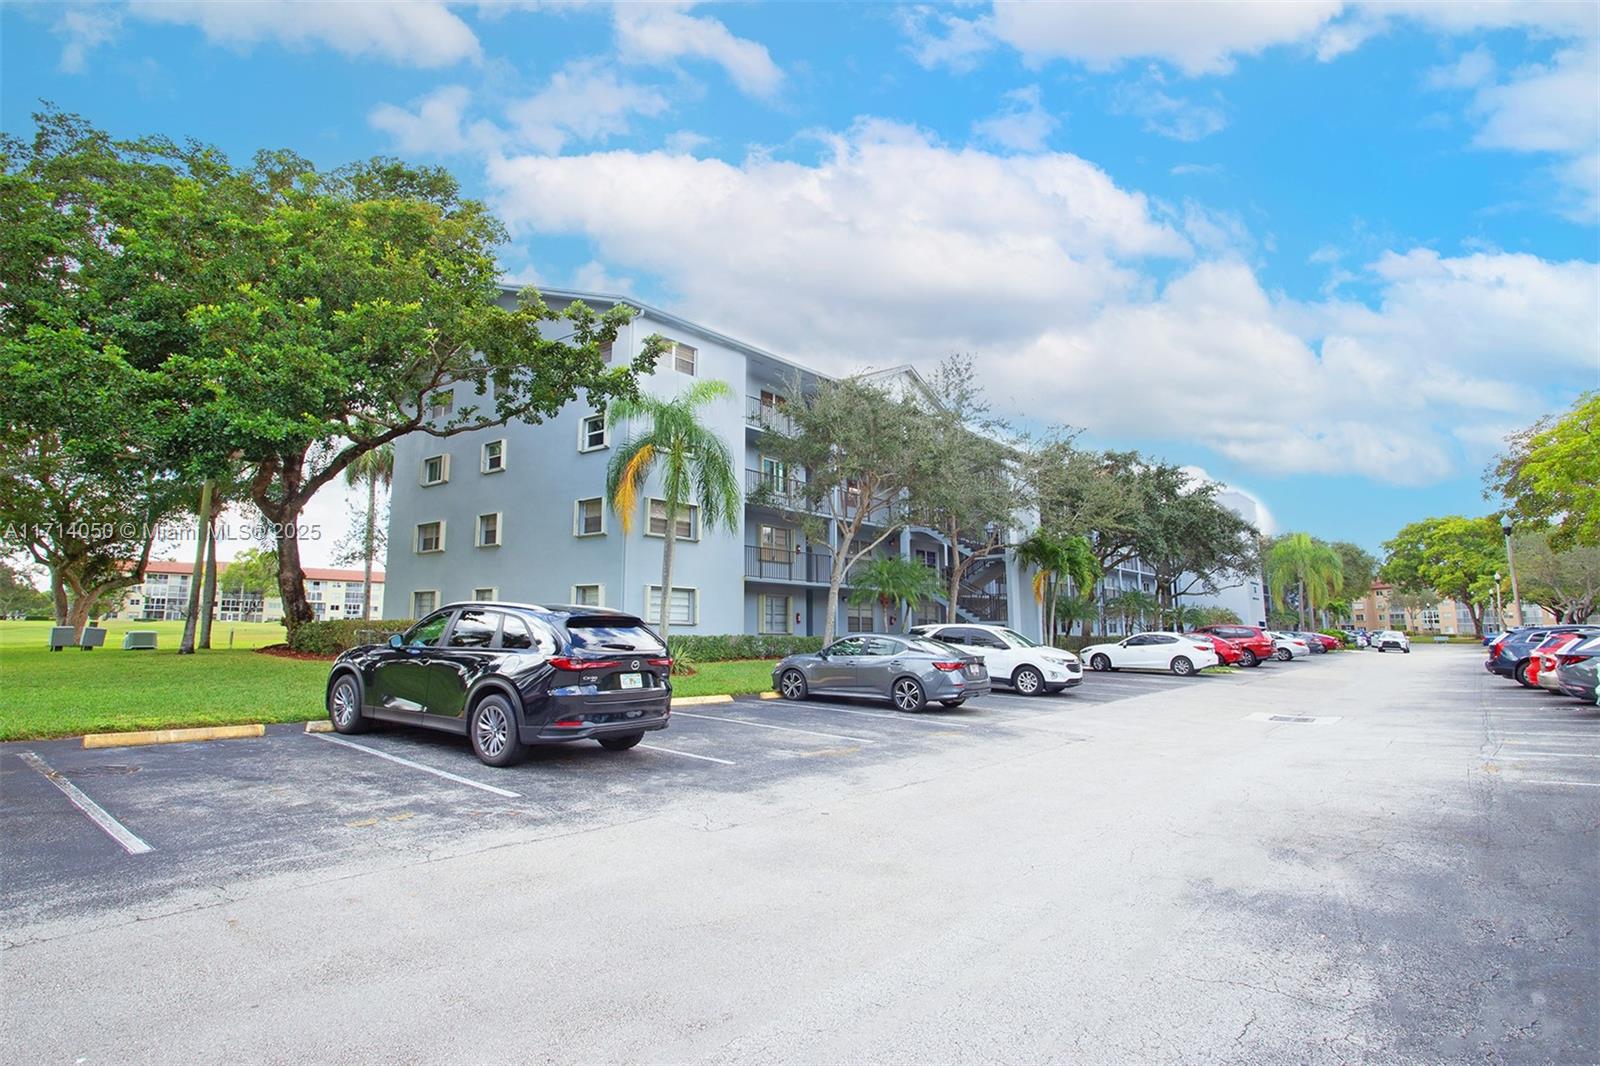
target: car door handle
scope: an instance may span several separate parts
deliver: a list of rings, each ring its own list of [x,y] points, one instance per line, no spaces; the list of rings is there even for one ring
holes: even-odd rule
[[[898,668],[902,666],[902,661],[895,659],[897,660],[891,660],[888,665],[892,667]]]

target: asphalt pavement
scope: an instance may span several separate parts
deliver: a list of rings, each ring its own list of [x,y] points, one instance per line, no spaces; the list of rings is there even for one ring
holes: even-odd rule
[[[1600,1057],[1600,881],[1600,713],[1487,675],[1477,649],[1420,647],[1410,657],[1349,652],[1224,676],[1093,675],[1071,692],[1033,699],[998,693],[954,710],[909,717],[868,701],[747,701],[679,709],[670,728],[624,754],[585,744],[542,750],[509,771],[478,765],[458,739],[398,729],[341,739],[280,726],[257,739],[94,751],[63,742],[0,745],[0,1055],[8,1061],[976,1061],[1591,1062]]]

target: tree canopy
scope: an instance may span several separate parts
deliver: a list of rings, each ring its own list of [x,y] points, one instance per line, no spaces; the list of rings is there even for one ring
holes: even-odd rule
[[[1555,418],[1544,418],[1508,439],[1509,449],[1489,470],[1486,476],[1491,498],[1496,495],[1506,500],[1519,519],[1549,526],[1552,546],[1559,549],[1575,544],[1600,545],[1600,392],[1589,392],[1580,397],[1569,412]]]
[[[1504,565],[1504,547],[1498,523],[1491,517],[1472,518],[1455,515],[1421,520],[1404,526],[1384,547],[1387,554],[1381,572],[1383,579],[1393,584],[1400,593],[1414,594],[1431,593],[1433,599],[1450,598],[1467,607],[1478,635],[1483,633],[1483,604],[1493,595],[1494,573]]]

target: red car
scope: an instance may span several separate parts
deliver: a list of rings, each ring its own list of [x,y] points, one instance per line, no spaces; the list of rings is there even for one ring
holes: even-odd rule
[[[1307,636],[1321,643],[1325,651],[1331,651],[1342,647],[1342,642],[1336,638],[1330,636],[1319,632],[1309,632]]]
[[[1238,646],[1241,652],[1239,666],[1254,667],[1274,656],[1275,646],[1271,637],[1259,627],[1233,624],[1220,624],[1200,627],[1193,632],[1221,638]]]
[[[1526,672],[1526,683],[1528,687],[1540,687],[1540,675],[1548,671],[1553,671],[1558,665],[1559,653],[1569,646],[1585,638],[1581,633],[1564,633],[1550,636],[1536,648],[1528,661]]]
[[[1235,665],[1240,663],[1244,657],[1244,651],[1240,646],[1232,641],[1208,632],[1195,631],[1186,635],[1194,637],[1198,640],[1211,640],[1220,662],[1224,665]]]

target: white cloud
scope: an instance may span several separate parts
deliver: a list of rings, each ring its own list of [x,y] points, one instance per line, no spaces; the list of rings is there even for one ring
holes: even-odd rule
[[[735,36],[720,20],[687,14],[682,3],[618,3],[614,9],[614,23],[619,54],[624,61],[661,64],[684,58],[704,59],[720,65],[741,90],[752,95],[768,97],[776,92],[783,80],[783,73],[772,60],[766,47],[757,42]]]
[[[471,98],[471,92],[464,86],[443,86],[415,102],[414,112],[392,104],[381,104],[369,113],[369,122],[373,127],[389,134],[397,151],[407,154],[449,154],[459,152],[468,147],[468,139],[462,128],[463,113]]]
[[[950,351],[973,351],[995,402],[1020,418],[1085,426],[1095,432],[1210,447],[1252,469],[1270,473],[1355,473],[1394,483],[1427,483],[1476,465],[1456,427],[1524,423],[1543,411],[1552,394],[1600,365],[1600,270],[1590,262],[1559,263],[1491,250],[1454,256],[1416,249],[1383,254],[1357,269],[1376,301],[1296,300],[1266,291],[1240,255],[1252,238],[1239,219],[1186,203],[1181,236],[1139,193],[1119,187],[1097,167],[1069,154],[1008,155],[942,145],[920,130],[869,120],[832,139],[815,165],[752,157],[741,164],[655,152],[494,159],[487,172],[500,212],[517,233],[587,237],[596,250],[588,275],[615,284],[612,271],[668,294],[683,313],[784,354],[836,371],[908,361],[929,364]],[[1177,262],[1180,273],[1158,285],[1152,270]]]
[[[1082,0],[1072,3],[1047,4],[1004,1],[994,4],[993,33],[1034,63],[1060,58],[1081,62],[1093,69],[1110,69],[1131,58],[1146,57],[1163,60],[1189,75],[1225,73],[1232,69],[1236,55],[1258,53],[1271,46],[1308,40],[1339,14],[1343,5],[1332,0],[1306,0],[1293,4],[1270,0],[1151,0],[1139,3]]]
[[[536,94],[511,104],[506,110],[515,140],[547,153],[559,152],[569,141],[598,141],[629,131],[633,116],[657,117],[668,109],[668,100],[654,88],[620,81],[614,70],[596,60],[578,60],[553,75],[549,83]]]
[[[595,292],[612,295],[634,295],[635,283],[631,277],[612,274],[601,262],[591,260],[580,266],[573,276],[573,287],[582,291]]]
[[[246,47],[269,39],[295,48],[321,44],[349,56],[375,56],[409,66],[438,67],[479,58],[480,44],[474,32],[441,0],[371,0],[359,4],[328,0],[235,0],[225,3],[200,3],[181,0],[132,0],[129,12],[147,20],[196,26],[211,42]]]
[[[918,5],[896,9],[902,29],[909,39],[908,50],[916,62],[927,70],[942,67],[958,72],[974,70],[980,58],[995,46],[991,19],[986,16],[965,19],[930,6]]]
[[[691,130],[678,130],[666,136],[664,143],[667,150],[675,154],[691,155],[713,143],[713,139],[707,136]]]
[[[1040,87],[1036,84],[1007,92],[1004,96],[1008,102],[997,114],[973,124],[975,134],[996,144],[1019,151],[1034,152],[1042,150],[1048,137],[1058,125],[1058,119],[1042,107]]]
[[[1225,129],[1228,119],[1219,106],[1204,104],[1170,95],[1161,88],[1161,78],[1153,72],[1142,81],[1123,84],[1117,87],[1112,98],[1112,109],[1117,113],[1140,117],[1144,129],[1168,138],[1185,142],[1193,142]]]
[[[1434,68],[1428,72],[1425,83],[1429,88],[1445,90],[1474,88],[1485,83],[1494,76],[1496,69],[1495,59],[1485,46],[1481,45],[1460,55],[1454,63]]]
[[[56,34],[64,39],[59,61],[60,69],[66,73],[80,73],[84,70],[89,53],[116,37],[121,30],[122,18],[119,12],[105,5],[81,5],[75,4],[62,9],[53,27]]]

